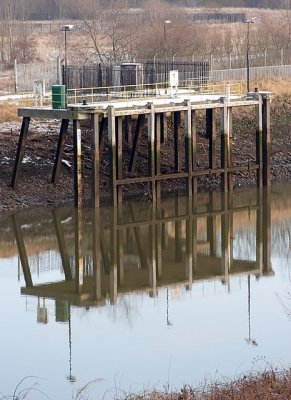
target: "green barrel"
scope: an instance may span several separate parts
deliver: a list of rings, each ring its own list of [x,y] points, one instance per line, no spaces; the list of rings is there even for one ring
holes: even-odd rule
[[[65,109],[66,107],[66,86],[64,85],[53,85],[52,88],[52,108],[55,109]]]

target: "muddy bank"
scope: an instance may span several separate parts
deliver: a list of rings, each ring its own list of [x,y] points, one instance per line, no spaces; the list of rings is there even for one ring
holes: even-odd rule
[[[67,141],[60,179],[57,185],[51,184],[51,177],[56,148],[60,122],[32,120],[30,127],[24,162],[21,170],[18,188],[14,190],[10,186],[21,121],[1,123],[0,131],[0,213],[18,209],[33,207],[49,207],[73,204],[73,147],[70,133]],[[271,127],[272,135],[271,160],[272,182],[291,179],[291,97],[275,97],[271,104]],[[233,122],[233,152],[235,165],[255,160],[255,130],[254,111],[250,106],[240,110],[234,109]],[[83,154],[82,163],[85,206],[90,204],[90,186],[91,166],[90,143],[90,129],[85,126],[82,131],[83,137]],[[205,114],[198,114],[197,131],[198,167],[207,167],[208,161],[208,142],[205,136]],[[170,120],[168,126],[168,138],[167,143],[163,145],[161,154],[162,172],[172,172],[174,164],[174,159],[172,131],[172,125]],[[101,202],[107,201],[109,197],[108,161],[108,150],[106,145],[101,162]],[[136,174],[147,170],[147,139],[144,133],[140,147]],[[199,190],[220,190],[220,176],[202,177],[198,182]],[[149,198],[149,190],[147,184],[138,186],[128,186],[125,190],[125,198],[136,197]],[[177,191],[181,193],[185,190],[185,182],[179,180],[163,181],[163,193],[170,194]],[[255,185],[255,174],[242,173],[234,175],[234,187]],[[125,167],[127,166],[131,147],[124,142],[123,154]],[[183,138],[183,125],[181,131],[181,167],[184,163]],[[217,154],[218,161],[220,148],[218,144]],[[217,118],[217,127],[219,130],[219,118]]]

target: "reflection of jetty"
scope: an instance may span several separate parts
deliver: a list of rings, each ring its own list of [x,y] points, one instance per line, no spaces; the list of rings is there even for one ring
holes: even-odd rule
[[[259,191],[257,196],[244,202],[240,197],[230,196],[223,194],[209,194],[210,198],[208,203],[197,203],[188,198],[177,198],[171,200],[158,208],[146,208],[140,205],[118,208],[106,209],[101,215],[107,221],[100,223],[100,209],[72,211],[73,218],[67,218],[68,211],[63,215],[61,210],[53,210],[52,218],[66,280],[60,282],[34,285],[22,233],[16,213],[12,218],[14,230],[24,275],[26,286],[20,291],[24,294],[45,298],[55,298],[59,304],[68,304],[88,307],[101,304],[108,298],[114,304],[119,294],[144,290],[155,297],[159,287],[180,284],[191,290],[193,282],[214,278],[220,279],[224,284],[229,284],[230,276],[253,274],[257,276],[272,274],[270,259],[270,207],[269,196]],[[239,215],[247,212],[255,228],[253,260],[235,259],[233,255],[233,244],[235,229],[234,222]],[[74,230],[74,263],[70,262],[73,235],[69,228]],[[198,231],[200,225],[205,226],[203,237]],[[85,266],[84,259],[91,261]],[[237,240],[243,241],[244,237]]]
[[[74,147],[74,183],[75,207],[82,207],[82,178],[81,167],[82,145],[81,123],[89,122],[91,127],[92,195],[95,207],[99,205],[99,191],[100,165],[104,159],[104,147],[106,141],[108,146],[109,187],[113,204],[121,203],[125,186],[135,184],[146,184],[150,186],[150,192],[153,202],[158,201],[161,195],[162,184],[165,180],[182,179],[186,182],[188,196],[196,195],[198,178],[207,175],[220,175],[222,190],[226,192],[232,191],[234,173],[257,173],[257,187],[270,186],[270,94],[262,92],[255,92],[242,97],[233,83],[225,87],[216,88],[212,85],[203,88],[183,88],[171,95],[168,88],[163,88],[162,93],[156,93],[154,97],[140,96],[138,91],[130,93],[130,98],[122,91],[115,93],[115,99],[108,101],[87,103],[86,93],[82,104],[69,104],[68,109],[56,110],[49,108],[21,108],[18,112],[23,119],[12,179],[12,188],[17,186],[31,118],[59,119],[61,123],[52,178],[52,182],[57,183],[59,176],[70,121],[72,122]],[[234,134],[232,124],[233,107],[239,108],[249,106],[255,109],[256,131],[254,131],[253,155],[243,163],[235,159],[233,148]],[[202,167],[199,159],[201,155],[198,148],[196,130],[197,112],[202,110],[206,113],[207,164]],[[143,173],[135,173],[142,139],[147,148],[145,156],[147,164]],[[172,165],[165,167],[163,156],[163,150],[173,153]],[[220,133],[217,133],[217,118],[220,114]],[[125,150],[129,152],[128,161],[124,157]],[[172,125],[173,129],[168,129],[168,125]],[[241,137],[236,137],[237,144]]]

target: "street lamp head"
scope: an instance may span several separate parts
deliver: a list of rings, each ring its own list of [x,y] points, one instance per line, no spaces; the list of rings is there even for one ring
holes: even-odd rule
[[[60,28],[61,31],[72,31],[74,26],[75,25],[69,24],[67,25],[65,25]]]
[[[167,24],[171,24],[171,20],[165,20],[164,23]]]

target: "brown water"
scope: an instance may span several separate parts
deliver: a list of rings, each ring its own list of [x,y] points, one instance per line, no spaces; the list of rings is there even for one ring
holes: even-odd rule
[[[69,399],[77,395],[77,390],[90,382],[86,392],[90,398],[122,398],[123,393],[135,393],[153,388],[179,388],[184,384],[194,384],[224,377],[235,378],[248,371],[274,366],[290,367],[291,301],[291,185],[275,186],[270,192],[241,191],[229,196],[208,193],[200,194],[197,199],[177,198],[164,200],[154,210],[149,203],[129,203],[119,209],[105,208],[98,210],[84,209],[80,211],[65,209],[26,211],[2,217],[0,221],[0,305],[1,325],[0,392],[7,396],[30,387],[29,399],[45,398],[38,390],[53,399]]]

